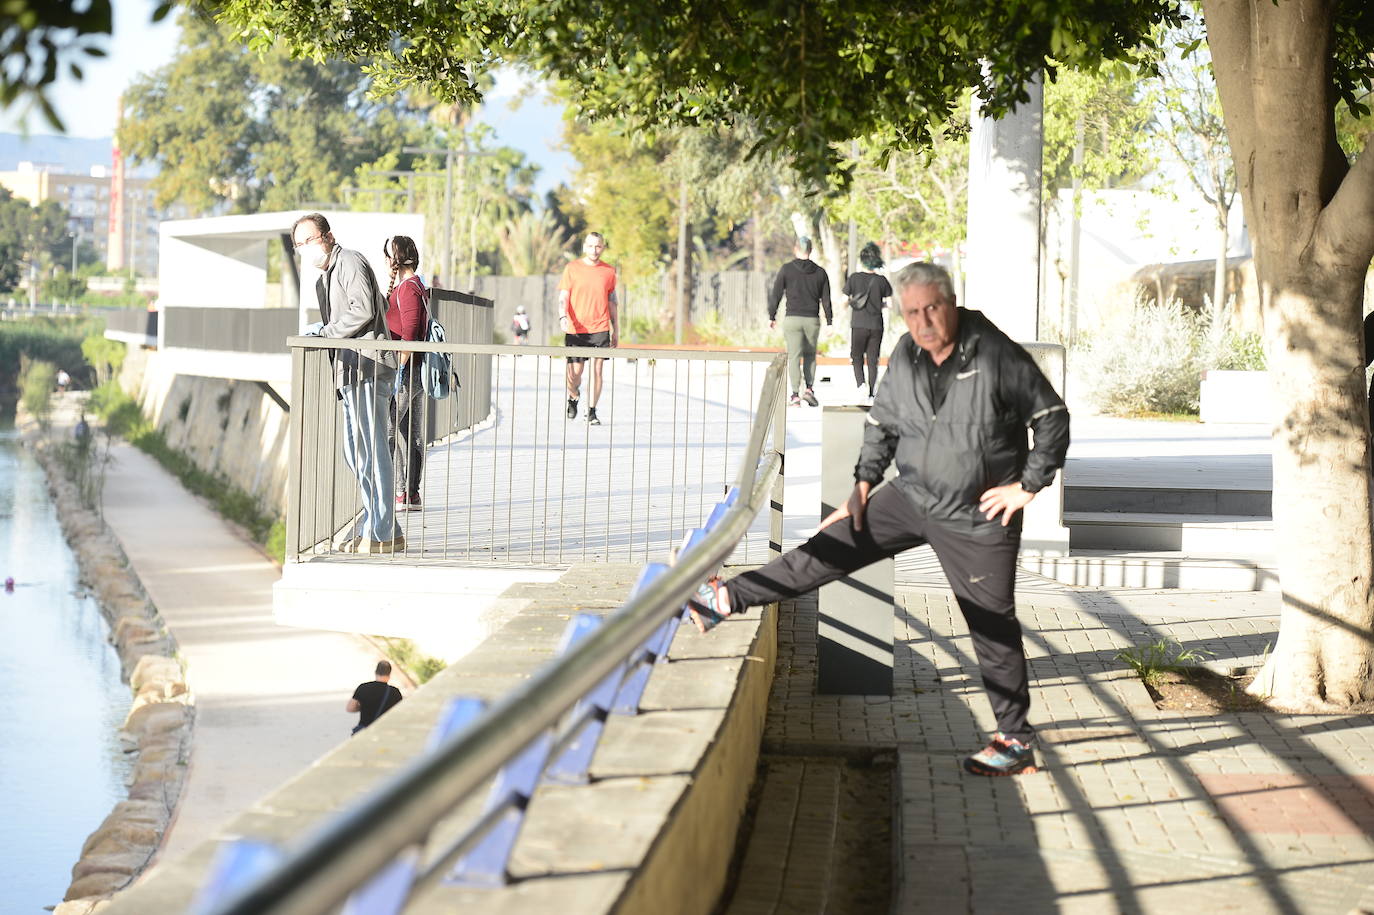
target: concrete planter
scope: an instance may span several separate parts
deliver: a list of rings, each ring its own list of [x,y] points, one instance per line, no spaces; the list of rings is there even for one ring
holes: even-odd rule
[[[1231,371],[1207,370],[1202,373],[1200,400],[1200,421],[1206,423],[1267,423],[1272,421],[1272,401],[1267,371]]]

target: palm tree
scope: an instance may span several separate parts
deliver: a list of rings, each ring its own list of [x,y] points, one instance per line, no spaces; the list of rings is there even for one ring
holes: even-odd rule
[[[519,276],[535,276],[559,271],[568,260],[565,252],[570,240],[566,232],[557,226],[547,211],[537,213],[529,212],[520,213],[509,218],[497,229],[497,237],[501,252],[508,266],[510,275]]]

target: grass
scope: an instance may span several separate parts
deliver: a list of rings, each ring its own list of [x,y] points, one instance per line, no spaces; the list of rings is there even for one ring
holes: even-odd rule
[[[263,512],[256,499],[220,475],[206,472],[194,464],[187,456],[168,445],[162,435],[143,414],[139,405],[114,382],[108,382],[93,390],[89,403],[90,409],[105,420],[109,429],[154,458],[179,479],[185,488],[209,501],[223,517],[246,528],[255,541],[262,545],[277,562],[284,562],[285,546],[284,522],[274,515]]]
[[[1195,412],[1167,412],[1142,411],[1125,414],[1127,418],[1186,423],[1200,423],[1200,414]]]
[[[1123,662],[1134,671],[1147,686],[1156,687],[1166,673],[1180,673],[1203,662],[1212,653],[1199,649],[1185,649],[1178,641],[1162,638],[1155,642],[1122,650],[1114,658]]]
[[[424,684],[448,665],[443,660],[421,653],[410,639],[382,636],[376,637],[387,646],[386,653],[391,660],[407,672],[417,684]]]

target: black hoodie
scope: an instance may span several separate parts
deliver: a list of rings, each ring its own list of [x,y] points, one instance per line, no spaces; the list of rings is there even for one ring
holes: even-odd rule
[[[831,324],[833,317],[828,277],[824,269],[811,260],[797,258],[783,265],[776,276],[768,300],[769,321],[775,321],[779,304],[785,292],[787,299],[786,316],[819,317],[820,307],[824,307],[826,323]]]

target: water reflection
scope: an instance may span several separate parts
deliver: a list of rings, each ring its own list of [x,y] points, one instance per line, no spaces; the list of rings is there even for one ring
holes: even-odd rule
[[[10,430],[0,430],[0,581],[11,575],[17,583],[12,594],[0,589],[0,701],[5,711],[0,733],[0,772],[4,773],[7,828],[0,839],[0,913],[36,913],[61,900],[84,840],[123,796],[127,762],[115,734],[130,705],[129,690],[121,683],[118,657],[106,641],[108,629],[96,605],[79,584],[76,562],[62,535],[40,469]]]

